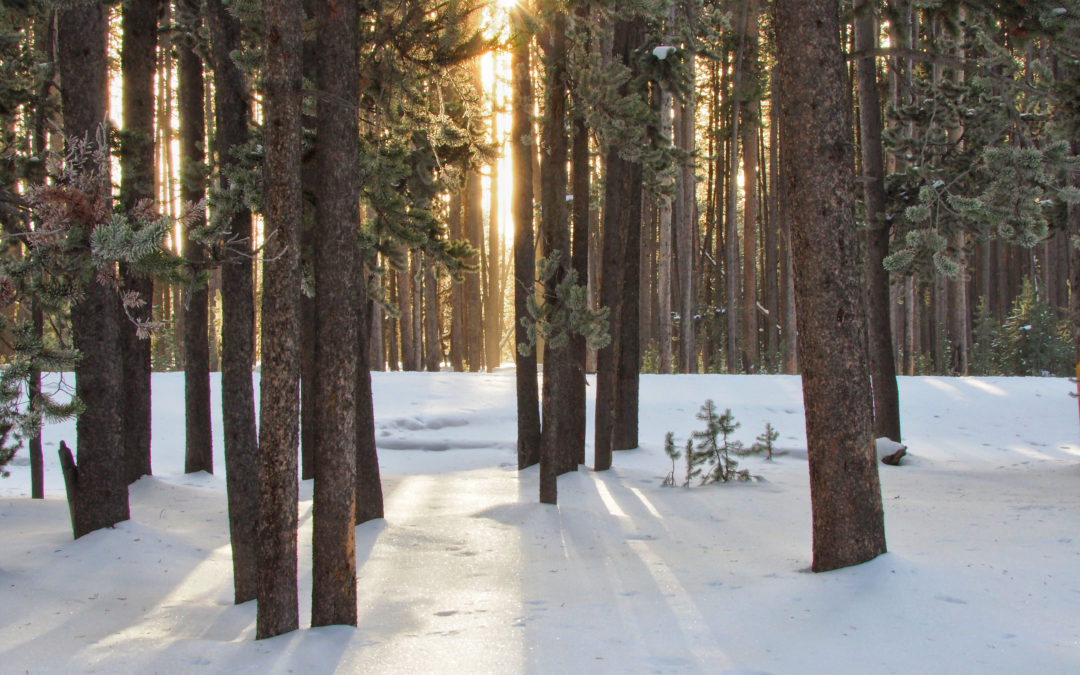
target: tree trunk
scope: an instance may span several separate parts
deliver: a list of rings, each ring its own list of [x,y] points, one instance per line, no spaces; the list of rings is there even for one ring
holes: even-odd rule
[[[742,367],[745,372],[757,372],[760,358],[757,311],[758,300],[757,283],[757,259],[758,243],[757,214],[758,208],[757,171],[759,159],[758,146],[758,117],[760,113],[760,102],[756,93],[741,107],[742,120],[741,129],[743,156],[743,185],[744,191],[743,212],[742,315],[741,319],[742,337]],[[758,12],[756,0],[748,0],[743,30],[744,52],[741,59],[745,79],[752,83],[756,81],[758,66]],[[739,99],[744,93],[737,89],[733,94]]]
[[[541,123],[542,160],[541,231],[545,256],[555,268],[544,284],[544,305],[546,311],[558,312],[562,306],[555,290],[566,279],[571,261],[571,250],[566,208],[568,151],[566,130],[567,58],[566,28],[567,18],[564,10],[549,5],[545,10],[551,12],[549,27],[541,35],[540,42],[545,58],[545,113]],[[555,325],[555,331],[566,331],[567,335],[549,334],[545,343],[540,458],[540,502],[554,504],[557,500],[556,475],[568,470],[568,438],[571,431],[571,393],[573,366],[568,338],[571,327]]]
[[[439,291],[439,279],[435,262],[429,255],[424,254],[424,333],[425,369],[429,372],[439,372],[442,359],[442,349],[439,322],[440,311],[438,289]]]
[[[673,224],[672,220],[674,183],[673,177],[665,182],[670,191],[660,195],[658,199],[658,226],[657,287],[658,309],[657,314],[659,334],[657,343],[658,351],[658,373],[663,374],[672,374],[673,366],[672,283],[673,263]],[[665,147],[673,145],[674,127],[674,97],[669,88],[661,84],[660,93],[660,141]]]
[[[696,138],[696,87],[691,87],[676,115],[676,145],[685,153],[687,158],[680,167],[677,182],[678,205],[675,211],[675,234],[677,254],[676,278],[679,291],[677,309],[680,316],[679,337],[679,370],[684,373],[697,373],[697,364],[695,342],[695,273],[697,225],[696,200],[696,183],[694,159]],[[688,21],[695,20],[694,3],[685,3],[684,10]],[[691,52],[687,57],[687,65],[690,73],[695,73],[695,57]]]
[[[637,424],[637,372],[639,355],[638,328],[638,286],[642,191],[643,181],[641,164],[623,158],[617,142],[606,148],[600,305],[610,308],[611,345],[598,351],[597,364],[594,435],[594,463],[597,471],[611,468],[613,450],[636,446]],[[612,57],[628,68],[644,37],[644,24],[640,19],[615,21]],[[620,94],[629,95],[629,85],[622,85]],[[620,425],[632,425],[632,429],[621,429]],[[633,365],[632,378],[627,370]]]
[[[384,517],[384,504],[377,453],[373,395],[367,338],[370,334],[370,306],[366,283],[362,283],[357,291],[358,303],[357,312],[360,322],[358,353],[356,393],[356,478],[355,518],[357,524]],[[366,265],[362,265],[362,280],[367,278]]]
[[[591,216],[590,201],[590,177],[589,132],[583,111],[579,110],[573,115],[571,153],[573,206],[572,217],[571,266],[580,285],[588,285],[589,269],[589,233]],[[571,364],[569,375],[567,407],[570,415],[567,442],[573,465],[585,464],[586,424],[586,363],[588,350],[585,337],[575,333],[571,338],[569,353]],[[586,26],[590,20],[588,7],[583,6],[576,9],[576,19]]]
[[[450,306],[451,316],[449,356],[452,369],[456,372],[462,372],[465,368],[465,361],[468,355],[465,325],[466,321],[466,299],[464,282],[454,281],[451,286],[451,297]],[[452,240],[459,240],[465,237],[462,218],[462,202],[461,189],[452,193],[449,201],[448,228]]]
[[[514,343],[517,413],[517,446],[518,468],[523,469],[539,462],[541,429],[540,425],[536,349],[524,355],[519,347],[528,343],[528,333],[521,320],[528,317],[528,301],[535,293],[533,206],[534,195],[532,158],[535,154],[532,126],[533,100],[529,46],[531,41],[526,11],[522,6],[513,9],[512,98],[511,153],[514,173],[512,203],[514,226],[514,286],[515,332]]]
[[[357,625],[355,539],[357,444],[357,395],[359,349],[358,280],[361,272],[356,228],[359,221],[359,188],[357,170],[359,135],[357,104],[359,91],[357,5],[353,3],[336,4],[323,0],[315,3],[319,39],[317,62],[317,87],[323,95],[318,99],[316,161],[320,177],[316,194],[315,284],[316,288],[316,394],[317,436],[314,498],[312,626],[338,624]]]
[[[137,206],[154,203],[154,76],[156,63],[158,0],[133,0],[123,6],[122,21],[123,37],[121,56],[123,76],[123,138],[121,146],[121,206],[133,225],[138,224]],[[149,336],[141,338],[133,321],[121,321],[120,327],[123,350],[123,396],[125,478],[130,483],[151,472],[151,344]],[[146,305],[127,310],[141,321],[151,321],[153,317],[153,282],[151,278],[135,274],[123,264],[121,270],[123,287],[136,292]]]
[[[882,263],[889,252],[890,226],[885,217],[885,194],[881,109],[878,87],[876,58],[870,56],[859,59],[856,65],[858,88],[863,190],[867,224],[867,266],[869,339],[874,409],[874,435],[901,441],[898,392],[895,363],[893,355],[889,305],[889,276]],[[873,53],[878,47],[878,24],[876,14],[869,0],[860,0],[856,7],[855,48],[857,52]]]
[[[502,310],[503,298],[501,286],[500,255],[502,247],[499,235],[499,178],[498,161],[494,161],[490,166],[490,202],[488,229],[488,243],[485,268],[484,317],[485,361],[487,372],[492,372],[501,365],[500,347],[502,334]],[[494,91],[492,97],[491,132],[494,146],[499,147],[497,117]]]
[[[241,208],[230,217],[230,252],[222,267],[222,409],[231,542],[233,554],[235,601],[240,604],[257,596],[256,564],[258,495],[255,483],[250,477],[258,472],[258,433],[256,428],[253,377],[255,316],[252,270],[253,247],[252,215],[246,208]],[[211,60],[213,65],[217,138],[219,150],[219,178],[222,192],[232,188],[227,177],[236,165],[235,152],[248,143],[250,110],[249,93],[242,75],[231,54],[241,48],[241,25],[219,0],[205,0],[211,39]]]
[[[196,274],[204,270],[206,256],[203,245],[191,239],[190,230],[205,225],[205,151],[205,121],[203,112],[204,86],[202,61],[195,53],[189,36],[181,36],[178,42],[178,110],[180,121],[180,197],[185,204],[198,210],[197,217],[184,232],[184,254]],[[209,291],[200,285],[191,287],[183,307],[183,344],[185,379],[186,444],[184,469],[186,473],[201,471],[213,473],[213,454],[211,424],[210,379],[210,340]],[[193,0],[184,0],[183,9],[187,16],[196,15],[197,7]]]
[[[67,452],[65,473],[74,537],[78,538],[92,531],[129,519],[128,489],[124,474],[122,435],[122,366],[119,348],[118,304],[114,290],[94,276],[87,284],[82,297],[70,307],[73,345],[82,354],[76,369],[76,395],[87,407],[76,421],[78,466]],[[92,2],[58,12],[59,67],[65,134],[69,142],[84,141],[89,152],[104,141],[107,104],[107,13],[104,5]],[[108,166],[95,166],[92,161],[85,170],[97,172],[91,179],[94,200],[110,201]]]
[[[258,561],[257,580],[257,639],[267,638],[298,629],[297,546],[297,448],[299,439],[300,353],[300,245],[303,208],[301,174],[302,7],[299,0],[269,0],[263,4],[265,28],[264,123],[264,216],[267,235],[263,260],[262,365],[260,388]]]
[[[412,280],[409,268],[410,252],[406,250],[401,268],[397,270],[398,321],[400,336],[400,347],[401,367],[403,371],[419,371],[419,365],[415,359],[413,320],[413,303]]]
[[[799,254],[795,261],[796,295],[810,469],[813,530],[813,570],[820,572],[865,562],[886,551],[881,497],[872,434],[872,404],[867,359],[865,305],[860,258],[854,215],[851,132],[845,89],[846,76],[840,38],[837,0],[777,0],[775,7],[780,88],[783,178],[792,203],[793,243]]]

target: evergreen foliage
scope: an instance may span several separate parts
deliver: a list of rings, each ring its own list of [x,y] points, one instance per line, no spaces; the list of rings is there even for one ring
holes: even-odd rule
[[[557,303],[542,303],[535,295],[529,298],[529,316],[521,319],[528,332],[528,342],[519,344],[518,349],[524,355],[529,355],[540,337],[555,348],[567,345],[572,335],[581,335],[591,349],[601,349],[610,344],[611,338],[608,329],[609,308],[592,309],[589,304],[587,288],[579,283],[576,271],[571,268],[556,288]],[[560,265],[558,253],[541,259],[537,264],[539,281],[544,284],[557,273]]]
[[[739,441],[730,437],[740,426],[728,408],[721,415],[710,398],[701,407],[695,417],[705,423],[705,429],[693,431],[687,441],[684,455],[686,465],[683,487],[688,487],[696,478],[701,485],[718,482],[749,481],[758,478],[745,469],[738,469],[738,461],[732,456],[745,456],[765,451],[758,443],[748,449]],[[672,461],[672,471],[663,485],[674,485],[674,472],[675,462],[681,454],[675,450],[673,433],[669,431],[665,438],[665,452]],[[769,424],[766,434],[773,433],[772,440],[777,437]]]
[[[69,150],[62,162],[52,162],[50,183],[26,191],[23,226],[2,240],[5,255],[0,255],[0,309],[0,332],[12,335],[12,357],[0,367],[0,428],[10,430],[9,441],[16,443],[37,433],[43,422],[70,418],[83,411],[83,403],[73,396],[73,388],[62,381],[54,391],[28,401],[24,384],[32,372],[61,372],[73,370],[80,354],[69,345],[64,327],[69,306],[83,297],[85,285],[100,279],[112,286],[141,335],[145,337],[157,326],[150,322],[134,320],[131,310],[149,301],[124,288],[116,267],[122,261],[140,273],[158,276],[172,276],[182,262],[162,247],[166,232],[174,225],[171,219],[157,216],[147,204],[130,214],[111,212],[108,196],[100,193],[100,173],[108,171],[109,155],[100,137],[94,145],[69,138]],[[37,299],[53,329],[47,338],[38,338],[25,312],[10,311],[14,303]]]
[[[774,447],[774,443],[779,437],[779,433],[772,427],[771,423],[767,423],[764,431],[756,437],[756,441],[751,448],[751,453],[757,454],[764,453],[766,461],[772,461],[774,457],[786,454],[784,451],[777,452]]]

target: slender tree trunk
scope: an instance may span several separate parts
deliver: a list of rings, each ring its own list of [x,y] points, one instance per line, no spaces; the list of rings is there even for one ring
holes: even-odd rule
[[[438,290],[440,285],[435,261],[425,253],[424,260],[424,331],[425,369],[429,372],[439,372],[442,359],[442,348],[440,336],[439,318],[440,314]]]
[[[456,372],[462,372],[465,368],[465,362],[468,355],[466,329],[466,297],[464,283],[456,281],[451,285],[451,300],[450,304],[451,318],[449,355],[452,369]],[[462,218],[462,201],[461,190],[451,193],[449,204],[448,227],[452,239],[459,240],[465,237]]]
[[[269,0],[263,4],[265,28],[264,125],[264,213],[267,236],[263,265],[262,357],[259,442],[258,594],[257,638],[267,638],[298,628],[297,549],[297,448],[299,439],[300,353],[299,337],[300,301],[300,240],[303,210],[301,172],[302,6],[299,0]]]
[[[813,525],[813,571],[825,571],[864,562],[886,551],[881,496],[872,437],[872,405],[867,358],[865,304],[854,212],[851,131],[845,86],[847,78],[839,40],[838,2],[834,0],[777,0],[775,6],[782,136],[782,176],[792,201],[793,243],[799,253],[795,265],[800,350],[809,452]]]
[[[184,254],[196,274],[204,269],[206,256],[203,245],[190,238],[190,230],[205,225],[205,151],[205,121],[203,113],[204,86],[202,61],[195,53],[189,36],[183,36],[177,41],[178,59],[178,110],[180,122],[180,198],[188,207],[197,209],[197,216],[184,233]],[[183,357],[185,373],[185,394],[186,432],[185,473],[201,471],[213,473],[213,454],[211,424],[210,379],[209,294],[206,288],[198,286],[189,289],[183,305]],[[196,16],[198,7],[193,0],[184,0],[178,9],[180,14],[190,17]]]
[[[696,139],[696,86],[690,88],[676,115],[676,143],[688,159],[680,166],[677,181],[679,201],[675,214],[675,234],[677,254],[677,266],[676,273],[679,291],[677,310],[680,316],[679,339],[679,370],[684,373],[697,373],[697,364],[695,342],[695,267],[697,243],[696,181],[694,159]],[[688,21],[694,21],[696,17],[693,2],[685,2],[683,10]],[[694,54],[687,55],[687,66],[690,73],[696,74]]]
[[[867,263],[869,339],[874,407],[874,434],[879,437],[887,437],[897,442],[901,441],[898,391],[893,353],[889,306],[889,276],[882,263],[889,252],[890,226],[885,217],[885,195],[881,108],[878,90],[876,58],[869,56],[859,59],[856,65],[858,88],[863,190],[867,223]],[[856,5],[855,48],[857,52],[872,53],[878,47],[878,23],[872,4],[867,0],[859,0]]]
[[[778,130],[774,119],[769,128],[769,186],[767,198],[769,216],[766,221],[765,232],[764,282],[765,305],[767,310],[765,337],[769,359],[775,369],[780,367],[780,292],[778,266],[780,242],[779,203]],[[774,86],[773,102],[778,94]],[[772,105],[773,112],[778,106]]]
[[[575,273],[578,284],[587,285],[589,274],[589,234],[591,217],[590,200],[590,177],[589,132],[583,111],[579,110],[573,115],[572,130],[572,191],[573,195],[572,224],[572,252],[571,267]],[[574,465],[585,464],[586,426],[586,386],[587,346],[585,337],[575,333],[571,336],[570,351],[571,367],[567,406],[571,417],[567,442]],[[590,20],[588,7],[581,6],[576,11],[576,18],[584,24]]]
[[[336,4],[322,0],[316,3],[317,29],[320,37],[317,60],[317,86],[322,95],[318,100],[316,158],[320,178],[316,194],[317,230],[315,256],[316,312],[316,394],[317,436],[314,499],[312,626],[338,624],[357,625],[355,536],[356,508],[357,393],[359,349],[358,280],[361,273],[356,229],[359,218],[359,188],[356,162],[359,149],[359,119],[358,20],[356,3]]]
[[[358,352],[356,394],[356,478],[355,518],[357,524],[384,517],[384,504],[376,443],[373,393],[367,338],[370,334],[370,306],[366,283],[361,283],[357,293],[358,299],[357,314],[360,318],[360,339],[357,346]],[[366,265],[361,265],[362,279],[367,279]]]
[[[253,378],[255,317],[252,272],[253,245],[252,217],[250,211],[242,208],[230,217],[230,253],[222,266],[222,409],[231,540],[233,552],[235,601],[240,604],[257,596],[256,551],[258,496],[255,483],[249,477],[258,473],[259,466]],[[205,0],[211,39],[211,60],[213,65],[217,138],[218,143],[221,189],[227,191],[229,170],[236,165],[234,152],[248,142],[250,112],[249,91],[242,75],[231,54],[241,48],[241,25],[219,0]]]
[[[123,40],[121,52],[121,65],[123,73],[123,102],[124,130],[121,148],[121,207],[134,225],[139,219],[137,207],[151,205],[154,200],[154,75],[156,63],[158,0],[133,0],[124,6],[122,16]],[[149,336],[139,337],[136,325],[131,321],[121,321],[120,327],[123,350],[123,396],[125,478],[130,483],[151,472],[151,344]],[[145,305],[127,309],[140,321],[152,321],[153,303],[153,282],[151,278],[135,274],[125,265],[121,265],[122,282],[125,288],[136,292]]]
[[[516,393],[517,405],[517,446],[518,468],[523,469],[540,462],[540,426],[536,349],[523,354],[519,347],[528,343],[528,333],[521,319],[528,317],[528,301],[535,293],[533,206],[533,170],[532,159],[535,154],[532,126],[533,100],[529,46],[532,39],[527,27],[527,13],[525,7],[517,7],[513,13],[512,90],[512,108],[511,151],[514,173],[512,203],[514,226],[514,278]]]
[[[612,344],[598,351],[594,431],[594,462],[597,471],[611,468],[613,450],[636,446],[637,424],[636,413],[639,348],[638,337],[638,282],[641,222],[642,166],[622,156],[620,147],[614,143],[606,150],[603,222],[603,246],[601,270],[601,306],[610,308]],[[633,55],[643,40],[644,26],[640,19],[615,21],[612,57],[629,68]],[[621,94],[629,94],[629,85],[623,85]],[[620,425],[632,425],[632,429],[620,429]],[[633,377],[628,374],[632,365]]]
[[[743,183],[744,193],[743,208],[742,315],[741,319],[742,337],[742,367],[745,372],[757,372],[760,359],[757,310],[758,302],[757,275],[758,231],[757,224],[758,208],[757,172],[759,160],[758,145],[758,118],[760,114],[760,102],[756,94],[741,107],[742,123],[740,127],[743,153]],[[745,78],[751,82],[756,81],[758,66],[758,10],[756,0],[748,0],[743,31],[744,53],[741,58]],[[742,93],[737,89],[734,96],[741,97]]]
[[[567,19],[564,10],[548,5],[544,11],[551,12],[549,28],[541,36],[540,43],[545,56],[545,114],[542,120],[541,232],[545,254],[550,264],[558,263],[544,285],[544,304],[547,311],[558,312],[562,304],[555,290],[567,276],[571,260],[570,242],[566,208],[567,166],[568,153],[566,129],[567,61],[566,27]],[[568,335],[552,336],[545,343],[540,461],[540,502],[553,504],[557,502],[556,476],[568,469],[568,439],[571,432],[571,412],[570,408],[573,368]],[[570,331],[569,325],[555,329]]]
[[[662,374],[670,374],[673,369],[672,277],[673,269],[673,247],[672,196],[670,192],[659,195],[658,213],[659,245],[657,261],[658,334],[658,371]],[[660,102],[660,142],[667,146],[673,145],[674,127],[674,96],[668,88],[661,83]],[[674,192],[674,182],[673,178],[667,182],[668,189]]]
[[[398,310],[398,322],[400,333],[400,350],[402,370],[407,371],[415,371],[419,369],[419,365],[415,359],[413,320],[413,303],[412,280],[409,268],[409,262],[410,252],[406,250],[401,268],[397,270]]]
[[[87,407],[76,422],[78,464],[63,444],[61,452],[74,536],[78,538],[92,531],[113,525],[129,518],[128,490],[124,474],[122,435],[122,366],[119,345],[118,305],[115,293],[109,285],[95,278],[88,281],[82,297],[71,306],[72,338],[82,357],[76,367],[76,394]],[[65,134],[69,142],[85,142],[87,151],[94,151],[105,139],[107,88],[107,10],[100,2],[75,6],[58,12],[58,56]],[[94,200],[110,201],[108,166],[94,166],[92,161],[86,170],[95,172],[90,182]]]
[[[487,372],[492,372],[501,365],[500,345],[502,334],[502,315],[501,308],[503,301],[500,266],[501,244],[499,234],[499,180],[498,161],[490,165],[491,179],[487,258],[485,267],[484,318],[485,362]],[[493,143],[498,144],[497,114],[493,97],[493,109],[491,121]]]
[[[464,328],[467,346],[467,357],[469,372],[480,372],[484,366],[484,326],[482,292],[483,279],[480,271],[465,273],[464,286],[466,311]],[[483,195],[479,168],[467,173],[464,191],[464,219],[465,235],[470,245],[477,251],[477,255],[468,260],[468,264],[479,266],[480,260],[479,253],[484,248],[483,221]],[[479,62],[473,65],[473,76],[476,89],[480,91]]]

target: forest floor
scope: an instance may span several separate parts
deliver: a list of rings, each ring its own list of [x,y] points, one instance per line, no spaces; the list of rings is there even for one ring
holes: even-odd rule
[[[538,504],[537,470],[516,471],[514,377],[509,371],[488,374],[375,373],[373,386],[387,518],[357,527],[359,626],[310,629],[311,481],[300,484],[300,632],[255,642],[255,603],[233,606],[220,418],[215,418],[216,474],[183,475],[183,374],[154,374],[153,477],[143,478],[131,488],[132,520],[73,542],[56,452],[60,440],[75,441],[73,423],[46,429],[47,500],[30,500],[28,461],[21,450],[0,489],[0,673],[571,673],[955,673],[1080,672],[1080,429],[1071,382],[1048,378],[901,378],[902,423],[909,454],[901,467],[880,466],[889,553],[858,567],[822,574],[810,574],[810,503],[800,380],[784,376],[642,376],[640,449],[617,453],[612,472],[582,470],[559,479],[559,507]],[[769,421],[779,432],[783,457],[740,459],[760,482],[669,488],[660,485],[672,466],[663,451],[664,433],[673,430],[678,445],[703,424],[694,417],[707,397],[742,423],[735,436],[749,446]],[[588,462],[592,463],[590,401]]]

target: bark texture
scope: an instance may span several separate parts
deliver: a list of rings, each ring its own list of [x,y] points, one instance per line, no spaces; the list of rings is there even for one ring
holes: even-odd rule
[[[301,169],[302,6],[298,0],[269,0],[263,4],[265,26],[266,74],[263,82],[265,101],[264,137],[265,151],[264,162],[265,224],[268,237],[263,265],[262,364],[260,387],[258,561],[257,593],[258,597],[257,638],[267,638],[299,628],[297,577],[297,453],[299,438],[299,346],[300,276],[299,247],[302,216]]]
[[[184,305],[183,329],[186,421],[185,473],[204,471],[213,474],[213,462],[210,405],[209,292],[205,286],[193,287]],[[205,165],[205,121],[203,108],[205,95],[202,60],[195,54],[189,35],[177,38],[178,64],[178,109],[180,124],[181,200],[189,208],[197,209],[191,228],[205,225]],[[184,234],[184,254],[197,273],[202,270],[206,256],[202,245],[191,240],[188,229]],[[177,10],[189,17],[196,14],[197,5],[188,0],[183,0]]]
[[[222,408],[230,529],[233,557],[235,602],[240,603],[256,598],[257,588],[255,569],[258,501],[257,482],[250,479],[258,473],[258,440],[256,428],[253,379],[255,315],[252,271],[252,215],[245,207],[231,215],[229,252],[222,269]],[[235,154],[249,139],[250,97],[247,84],[231,54],[242,47],[240,22],[224,7],[221,0],[204,0],[211,38],[211,59],[214,73],[216,122],[222,191],[230,188],[227,172],[237,163]]]
[[[862,179],[867,221],[867,269],[869,337],[874,409],[874,434],[900,442],[899,400],[890,319],[890,279],[882,263],[889,252],[890,227],[885,218],[885,194],[881,111],[875,58],[859,58],[856,67],[859,103],[859,118],[863,174]],[[877,47],[877,20],[869,0],[861,0],[856,7],[855,49],[859,52],[873,52]]]
[[[357,56],[357,4],[350,2],[338,3],[325,0],[316,3],[317,28],[320,37],[317,60],[317,86],[321,94],[317,103],[316,161],[320,175],[316,195],[315,279],[316,291],[316,453],[314,497],[312,626],[338,624],[357,625],[356,592],[355,528],[358,352],[360,320],[357,316],[359,268],[356,226],[359,220],[357,167],[359,127],[357,107],[359,84]]]
[[[94,273],[85,284],[84,296],[70,308],[73,343],[83,356],[76,367],[76,394],[87,408],[77,419],[77,464],[69,452],[61,452],[75,539],[129,518],[128,492],[124,472],[122,436],[122,365],[119,347],[118,304],[113,288],[100,282]],[[85,141],[90,149],[104,139],[107,95],[106,41],[107,13],[104,5],[91,2],[58,12],[59,67],[65,134],[70,142]],[[95,200],[109,201],[109,176],[107,166],[89,169],[98,172],[92,179]]]
[[[521,320],[528,316],[528,298],[534,294],[534,290],[533,177],[534,138],[531,126],[533,102],[529,47],[532,37],[528,31],[523,8],[516,8],[513,19],[514,37],[512,56],[513,86],[511,142],[511,151],[514,175],[512,201],[514,225],[514,296],[515,318],[514,351],[516,367],[517,433],[518,468],[523,469],[539,462],[540,434],[539,394],[537,380],[537,362],[535,349],[524,355],[517,347],[528,342],[527,330]]]
[[[124,5],[122,16],[123,39],[121,51],[121,65],[123,76],[123,139],[121,145],[121,207],[137,223],[136,207],[144,203],[152,203],[154,196],[154,78],[156,63],[158,0],[132,0]],[[123,351],[123,405],[125,477],[129,484],[142,476],[151,474],[151,343],[149,337],[140,338],[135,323],[121,320],[120,328]],[[134,274],[122,264],[121,271],[123,286],[138,293],[146,305],[130,308],[130,312],[142,322],[152,319],[153,303],[153,281],[148,277]]]
[[[841,47],[837,0],[778,0],[775,5],[779,65],[783,178],[791,203],[793,247],[798,252],[794,267],[810,472],[813,530],[813,571],[825,571],[868,561],[886,551],[882,506],[876,459],[871,434],[872,410],[866,342],[865,302],[854,212],[854,180],[844,61]]]
[[[612,344],[598,351],[597,365],[594,442],[594,460],[596,471],[611,468],[613,450],[632,448],[637,446],[637,418],[639,347],[638,313],[642,195],[642,166],[623,157],[616,143],[606,150],[605,163],[606,170],[604,202],[600,305],[611,309]],[[612,58],[628,66],[643,39],[644,27],[640,19],[630,21],[618,20],[615,25],[612,46]],[[624,86],[622,94],[630,93]]]

